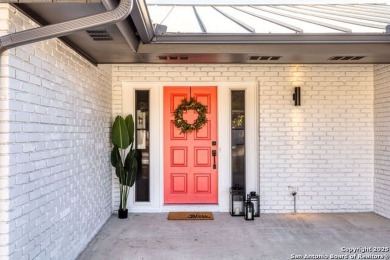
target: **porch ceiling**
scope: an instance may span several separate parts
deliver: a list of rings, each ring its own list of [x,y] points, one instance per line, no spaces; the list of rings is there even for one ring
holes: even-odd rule
[[[115,25],[96,28],[95,32],[81,32],[72,34],[61,38],[70,46],[94,63],[246,63],[253,64],[288,63],[390,63],[390,5],[258,5],[254,6],[244,5],[231,6],[217,5],[148,5],[142,0],[136,0],[135,8],[126,20],[128,32],[138,43],[134,46],[129,45],[122,31]],[[105,5],[101,1],[78,0],[55,2],[32,2],[19,0],[14,6],[42,25],[52,24],[106,11]],[[211,20],[210,13],[215,22]]]

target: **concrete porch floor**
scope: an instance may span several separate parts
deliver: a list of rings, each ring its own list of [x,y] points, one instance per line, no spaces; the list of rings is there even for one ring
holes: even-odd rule
[[[92,259],[96,260],[137,259],[262,259],[266,260],[287,259],[304,259],[305,254],[318,256],[309,259],[380,259],[373,256],[383,256],[383,259],[389,259],[390,254],[387,250],[390,246],[390,220],[372,213],[318,214],[263,214],[251,222],[239,217],[232,217],[227,213],[214,213],[214,221],[167,221],[167,213],[153,214],[130,213],[127,220],[119,220],[116,215],[112,216],[78,258],[80,260]],[[371,258],[362,258],[362,252],[348,253],[342,247],[351,248],[371,247],[372,251],[377,247],[384,247],[383,252],[365,252],[366,257],[371,254]]]

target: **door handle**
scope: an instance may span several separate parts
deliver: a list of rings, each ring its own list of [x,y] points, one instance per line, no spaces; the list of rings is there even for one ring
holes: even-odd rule
[[[216,150],[212,150],[213,162],[213,169],[216,169],[216,154],[217,154]]]

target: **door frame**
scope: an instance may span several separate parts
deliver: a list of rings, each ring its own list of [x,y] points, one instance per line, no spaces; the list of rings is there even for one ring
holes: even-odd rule
[[[128,82],[122,82],[122,115],[126,115],[130,113],[134,114],[135,94],[136,90],[150,90],[150,124],[159,124],[150,128],[150,202],[135,202],[135,197],[134,186],[131,191],[128,202],[128,207],[130,212],[158,212],[181,211],[202,211],[225,212],[229,212],[229,189],[231,185],[231,115],[225,111],[231,111],[231,90],[245,90],[246,104],[245,103],[246,115],[245,125],[246,133],[246,186],[247,192],[252,191],[260,192],[259,161],[259,138],[258,115],[259,111],[258,106],[258,86],[257,82]],[[217,159],[218,165],[218,205],[192,205],[188,204],[164,205],[164,159],[163,150],[164,146],[163,137],[163,90],[164,86],[185,86],[202,87],[217,86],[218,134],[218,155]],[[114,200],[118,199],[113,190],[113,205],[115,205]]]

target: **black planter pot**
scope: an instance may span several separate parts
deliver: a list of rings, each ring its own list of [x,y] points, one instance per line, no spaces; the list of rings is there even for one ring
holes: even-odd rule
[[[122,210],[124,209],[119,209],[118,212],[118,218],[120,219],[124,219],[128,218],[128,209]]]

